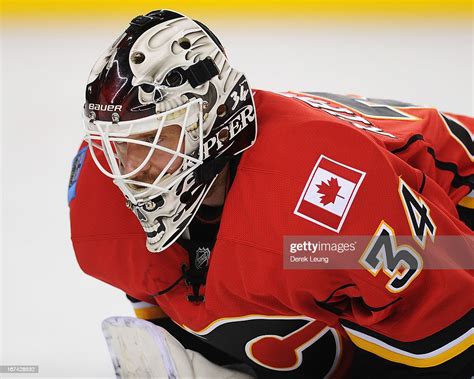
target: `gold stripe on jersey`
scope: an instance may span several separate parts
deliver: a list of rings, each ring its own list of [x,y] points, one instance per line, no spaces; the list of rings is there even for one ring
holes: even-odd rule
[[[466,208],[474,209],[474,190],[468,194],[468,195],[461,199],[461,201],[457,204],[459,205]]]
[[[343,326],[352,342],[361,349],[368,351],[390,361],[403,364],[414,367],[423,368],[435,366],[443,363],[462,353],[474,344],[474,334],[472,328],[462,335],[453,341],[429,353],[417,354],[407,352],[389,345],[388,344],[373,337],[356,330]]]
[[[158,306],[144,302],[137,302],[132,304],[133,306],[136,317],[140,319],[148,320],[164,318],[168,317],[164,311]]]

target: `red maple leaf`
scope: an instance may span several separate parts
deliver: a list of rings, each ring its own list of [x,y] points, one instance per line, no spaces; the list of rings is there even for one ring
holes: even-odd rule
[[[338,194],[341,188],[337,181],[337,178],[330,178],[327,183],[323,181],[319,184],[315,186],[318,188],[318,193],[322,195],[320,200],[323,205],[326,205],[330,203],[334,203],[337,197],[344,198]]]

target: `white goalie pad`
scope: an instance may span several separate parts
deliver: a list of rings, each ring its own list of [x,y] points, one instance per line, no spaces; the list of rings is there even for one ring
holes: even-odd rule
[[[205,358],[200,354],[194,351],[185,349],[173,336],[164,329],[147,321],[129,317],[113,317],[103,320],[102,327],[112,360],[117,378],[207,378],[230,379],[249,379],[254,378],[247,374],[216,365]]]

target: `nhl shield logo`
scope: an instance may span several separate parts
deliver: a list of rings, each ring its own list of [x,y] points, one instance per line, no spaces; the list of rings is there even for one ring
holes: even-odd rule
[[[209,259],[210,255],[210,249],[206,247],[201,247],[196,250],[195,265],[197,269],[201,269],[202,267],[206,267],[208,264]]]
[[[365,176],[364,172],[321,155],[312,171],[298,202],[294,212],[298,216],[338,233],[342,226],[358,190]]]

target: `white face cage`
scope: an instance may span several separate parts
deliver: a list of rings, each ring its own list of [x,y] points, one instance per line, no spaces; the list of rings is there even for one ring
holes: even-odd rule
[[[127,121],[108,122],[95,120],[93,111],[89,117],[83,116],[83,122],[86,134],[84,138],[88,143],[91,155],[95,163],[102,173],[111,178],[133,204],[143,204],[161,193],[168,192],[171,188],[203,163],[203,100],[198,98],[171,110],[159,113],[142,119]],[[131,144],[141,147],[142,152],[140,156],[141,162],[134,165],[135,167],[128,172],[125,168],[124,156],[120,152],[122,144]],[[172,147],[160,145],[160,137],[164,129],[171,126],[180,126],[180,131],[176,143]],[[168,161],[161,164],[159,172],[155,166],[153,172],[158,172],[154,178],[150,179],[148,174],[146,180],[141,179],[144,173],[155,165],[156,155],[160,152],[170,157]],[[103,151],[106,161],[102,163],[97,154],[96,149]],[[169,172],[171,167],[178,163],[180,159],[182,163],[173,172]],[[136,137],[144,134],[151,136],[144,140]]]

